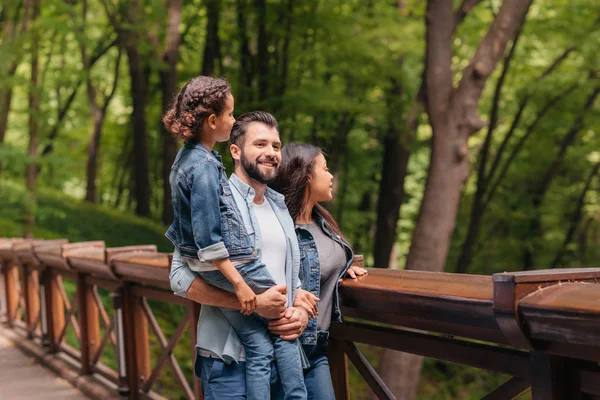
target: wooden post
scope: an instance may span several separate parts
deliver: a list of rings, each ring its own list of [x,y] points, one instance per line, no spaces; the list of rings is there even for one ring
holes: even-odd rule
[[[123,288],[118,288],[110,294],[113,300],[113,308],[114,312],[113,316],[114,320],[114,330],[117,342],[116,350],[118,377],[118,389],[120,396],[129,398],[131,393],[127,373],[127,348],[125,331],[124,312],[124,301]]]
[[[150,377],[151,371],[151,367],[149,343],[149,332],[148,321],[142,305],[142,298],[138,297],[133,297],[133,312],[135,331],[135,337],[137,368],[140,383],[143,382]]]
[[[338,341],[330,337],[327,348],[327,355],[329,360],[332,380],[336,399],[339,400],[350,400],[349,392],[348,365],[348,359]]]
[[[47,320],[48,324],[48,333],[50,349],[49,349],[51,353],[57,352],[59,348],[58,338],[65,324],[65,316],[64,301],[60,292],[60,286],[62,283],[62,277],[58,275],[51,269],[47,267],[47,282],[45,290],[46,292],[46,303],[48,312],[48,316]]]
[[[0,262],[0,322],[4,321],[7,317],[6,298],[5,282],[4,273],[4,267],[2,262]]]
[[[24,291],[26,323],[27,327],[27,338],[32,339],[35,328],[36,320],[39,314],[40,305],[39,304],[39,295],[37,289],[38,272],[29,265],[25,264],[22,268],[22,280],[23,282],[22,287]]]
[[[137,399],[139,396],[139,388],[144,380],[150,376],[150,359],[148,333],[148,324],[140,298],[136,297],[132,294],[130,283],[124,283],[123,287],[124,295],[124,331],[126,339],[126,351],[127,357],[126,361],[130,392],[130,399]]]
[[[38,277],[38,283],[40,306],[40,325],[41,329],[42,337],[41,341],[44,348],[49,348],[51,342],[49,332],[50,326],[49,317],[48,298],[47,289],[49,286],[49,282],[48,277],[49,273],[48,268],[44,268],[39,271]]]
[[[92,287],[85,282],[85,274],[79,273],[77,281],[78,295],[79,320],[81,343],[80,342],[81,351],[81,373],[85,375],[92,374],[91,361],[99,347],[100,341],[99,310],[94,298]]]
[[[14,327],[13,326],[13,322],[17,317],[19,297],[17,277],[15,275],[17,272],[16,266],[13,260],[11,260],[6,263],[4,270],[4,274],[6,298],[7,318],[7,323],[10,328]]]
[[[562,400],[566,399],[573,400],[582,400],[582,395],[575,369],[571,367],[567,359],[560,357],[538,352],[532,352],[532,400]]]
[[[195,367],[195,363],[197,355],[196,347],[197,339],[197,328],[201,306],[199,303],[194,302],[190,301],[189,307],[192,307],[192,311],[190,325],[190,342],[191,346],[193,367]],[[202,400],[204,399],[203,394],[201,388],[201,383],[200,379],[195,376],[195,368],[193,368],[194,377],[193,382],[193,388],[194,394],[196,399]]]

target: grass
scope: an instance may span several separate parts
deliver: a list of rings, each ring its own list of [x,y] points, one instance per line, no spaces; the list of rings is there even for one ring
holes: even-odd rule
[[[164,237],[165,227],[150,220],[110,209],[106,207],[89,204],[67,196],[60,192],[39,188],[37,195],[37,203],[35,207],[35,220],[34,237],[48,239],[67,238],[71,242],[76,242],[98,240],[104,240],[107,247],[147,244],[154,244],[158,246],[159,251],[172,251],[172,244]],[[1,182],[0,187],[0,237],[22,237],[24,232],[24,224],[26,197],[26,193],[23,187],[10,182]]]

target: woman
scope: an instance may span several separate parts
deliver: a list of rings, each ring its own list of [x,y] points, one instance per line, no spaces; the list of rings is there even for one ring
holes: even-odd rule
[[[338,287],[342,277],[347,275],[354,279],[358,276],[367,274],[367,270],[356,266],[351,266],[353,258],[353,250],[341,232],[332,215],[319,203],[332,200],[333,175],[329,172],[323,152],[316,146],[299,143],[291,143],[282,148],[282,162],[274,188],[284,194],[287,208],[295,222],[301,257],[300,278],[303,289],[314,294],[320,298],[317,311],[313,315],[300,339],[310,363],[310,368],[304,371],[306,385],[309,399],[335,399],[326,350],[329,329],[331,322],[342,322],[339,304]]]

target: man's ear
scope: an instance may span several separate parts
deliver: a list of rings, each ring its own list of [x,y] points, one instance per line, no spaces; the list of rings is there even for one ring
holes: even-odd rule
[[[216,130],[216,124],[217,118],[215,114],[211,114],[211,115],[207,117],[207,122],[209,127],[214,130],[215,128]]]
[[[237,160],[239,161],[241,158],[241,148],[234,144],[231,144],[229,148],[230,153],[232,157],[232,159]]]

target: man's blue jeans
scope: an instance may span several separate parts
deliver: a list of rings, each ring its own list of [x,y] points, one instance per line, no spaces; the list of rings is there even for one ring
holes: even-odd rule
[[[223,399],[240,400],[246,400],[246,385],[245,376],[246,362],[228,364],[219,359],[198,356],[195,365],[195,376],[200,379],[205,400],[219,400]],[[309,400],[335,400],[335,398],[326,351],[327,341],[321,338],[320,332],[317,345],[304,347],[310,363],[310,367],[304,371],[304,378]],[[271,395],[265,399],[284,400],[284,392],[274,363],[271,363],[270,379],[271,387]]]
[[[289,341],[281,339],[278,335],[271,335],[268,330],[267,321],[256,314],[245,316],[237,310],[223,308],[222,311],[242,342],[246,353],[246,390],[248,400],[264,400],[270,397],[270,383],[271,365],[275,355],[278,361],[277,366],[286,400],[303,400],[307,398],[306,388],[304,383],[301,356],[302,349],[298,341]],[[236,267],[243,278],[253,291],[258,294],[275,285],[275,283],[262,263],[255,261]],[[201,276],[210,284],[234,293],[233,286],[221,272],[217,271],[200,272]]]

